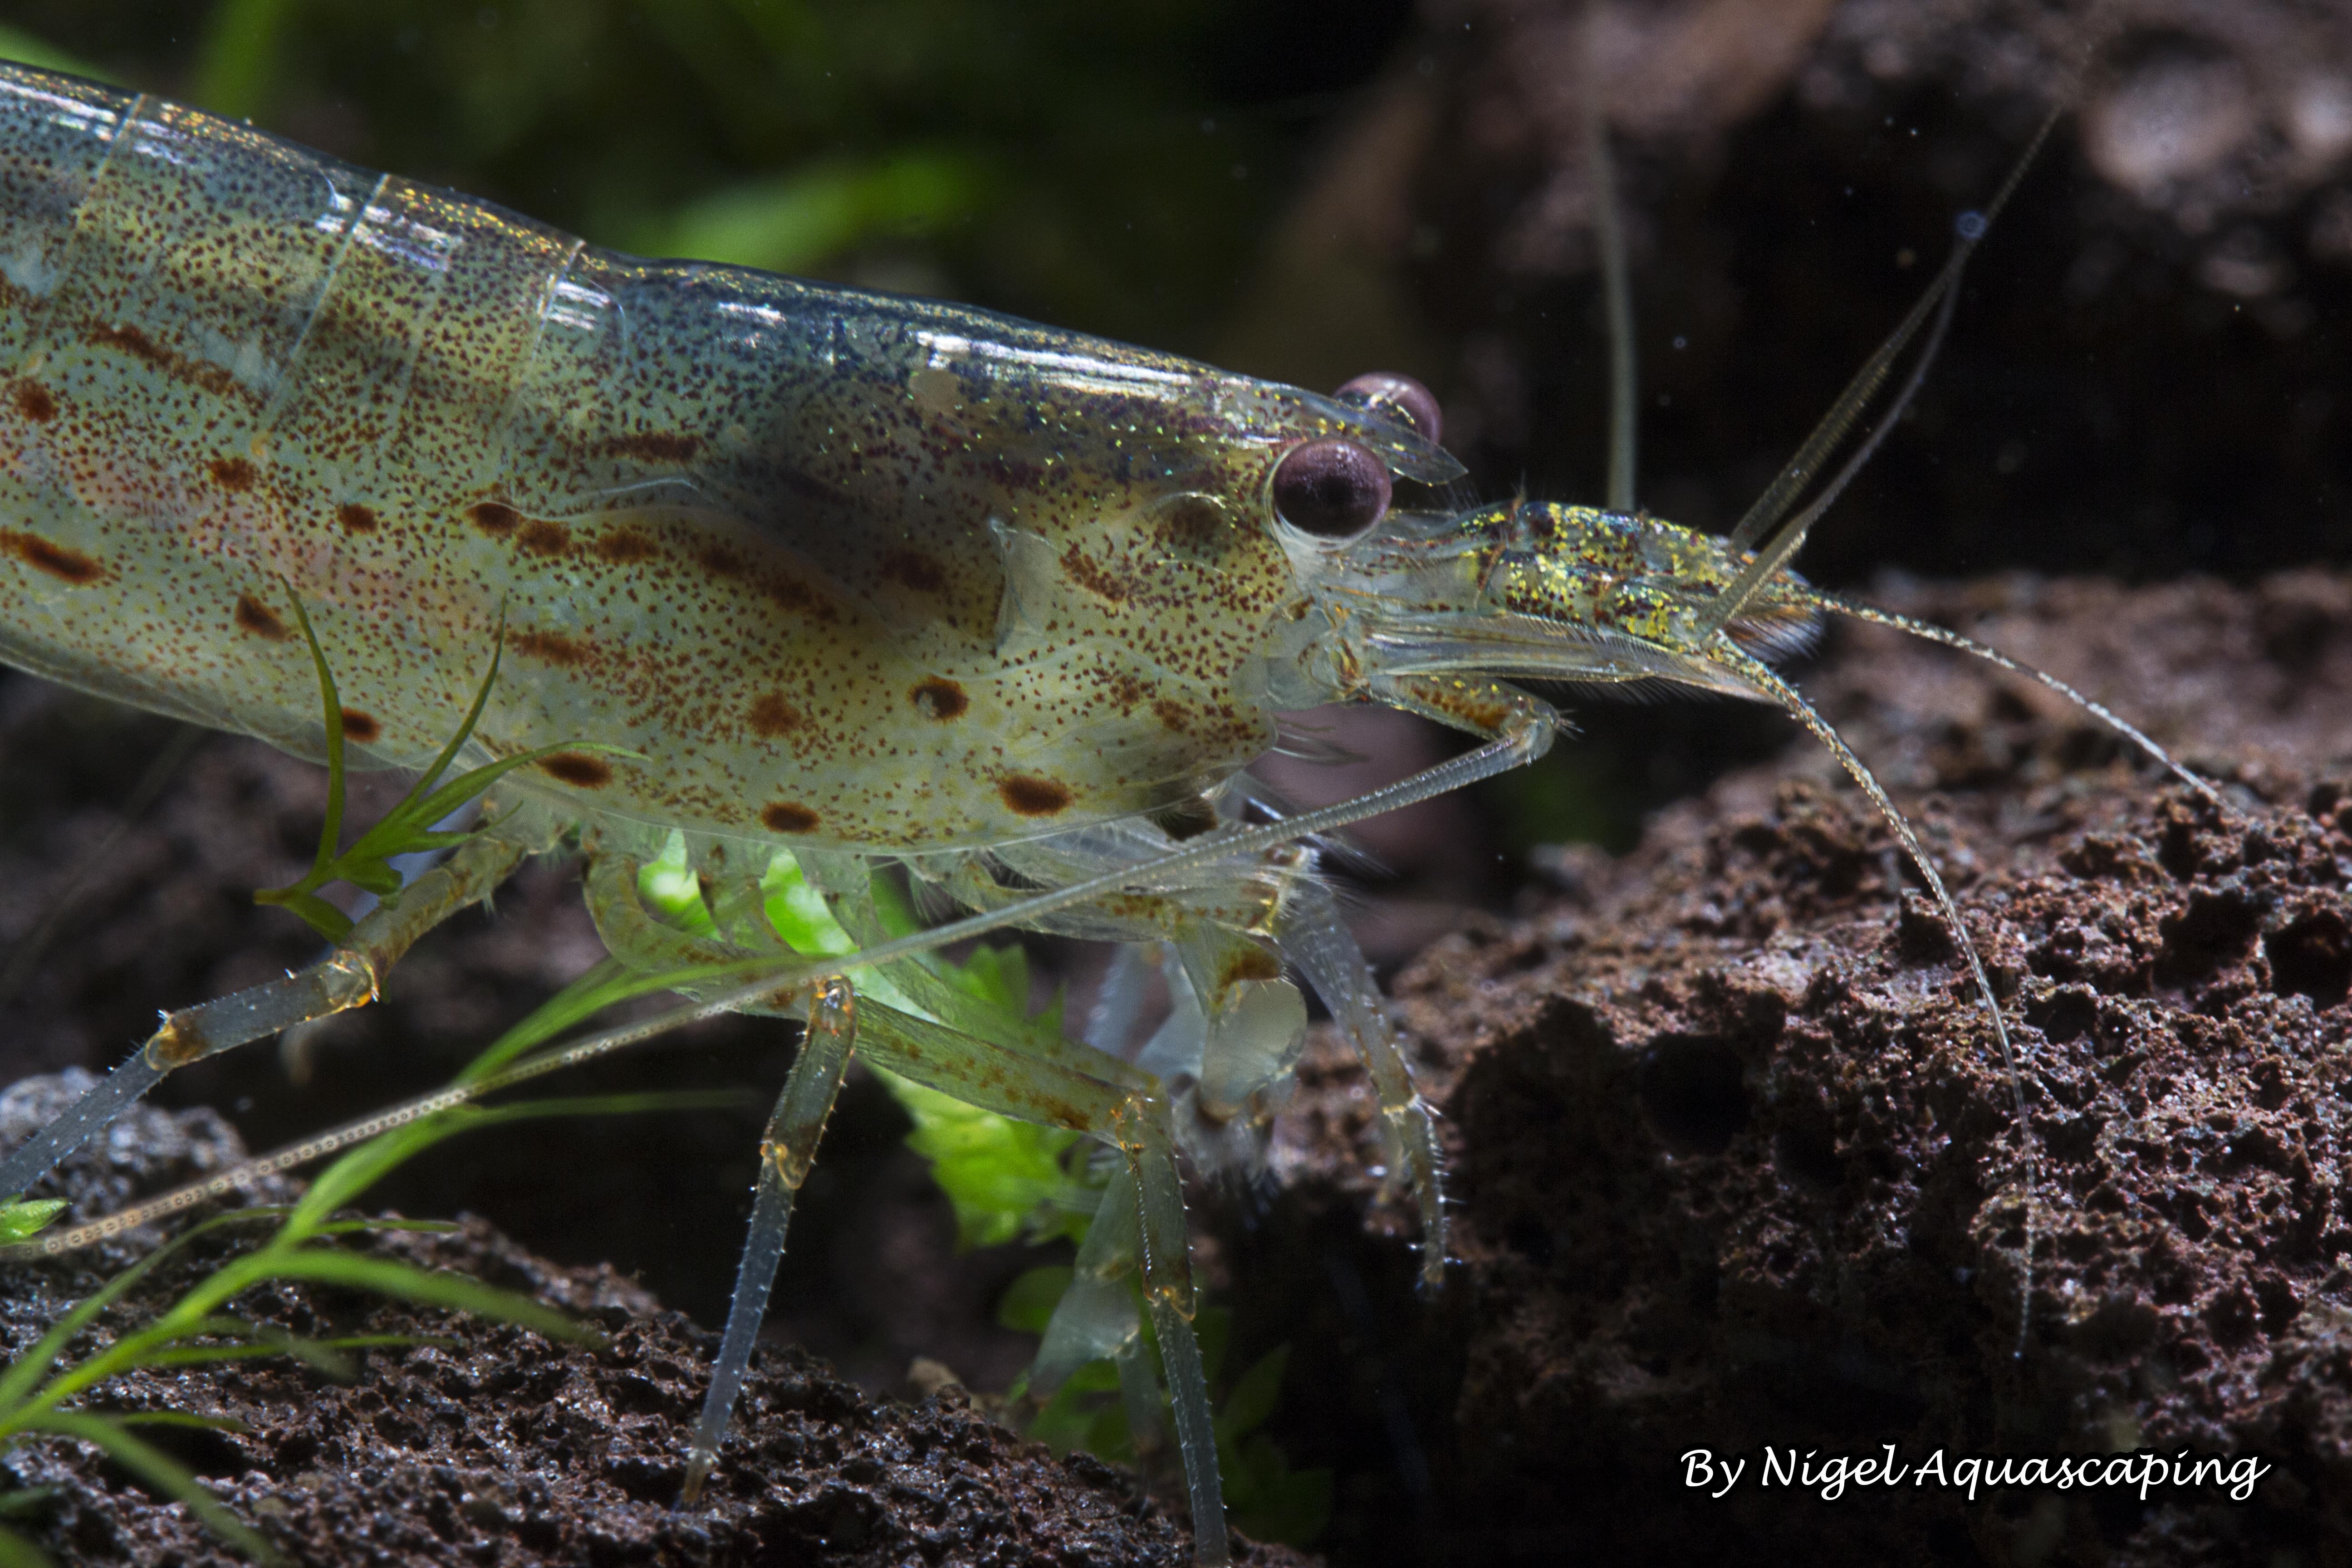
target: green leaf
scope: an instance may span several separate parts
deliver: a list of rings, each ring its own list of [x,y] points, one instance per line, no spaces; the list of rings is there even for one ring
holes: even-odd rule
[[[116,1418],[79,1411],[46,1411],[26,1423],[31,1429],[77,1438],[97,1446],[119,1464],[159,1491],[186,1505],[210,1530],[265,1563],[281,1561],[269,1542],[220,1503],[184,1467],[126,1430]]]
[[[55,1568],[54,1560],[30,1541],[14,1530],[0,1527],[0,1568]],[[55,1489],[26,1489],[45,1493],[52,1492]],[[20,1496],[24,1493],[9,1493],[9,1497]]]
[[[47,1226],[67,1206],[65,1200],[18,1200],[0,1206],[0,1246],[25,1241]]]
[[[761,882],[765,917],[785,942],[795,951],[812,956],[838,956],[856,951],[857,942],[835,919],[819,891],[806,881],[804,871],[788,851],[775,855]],[[876,879],[878,903],[880,890],[890,886],[885,879]],[[683,839],[677,847],[683,859]]]
[[[1020,1275],[1007,1287],[997,1306],[996,1319],[1001,1327],[1042,1335],[1055,1309],[1072,1280],[1074,1270],[1068,1266],[1055,1265],[1034,1268]]]
[[[281,40],[295,6],[295,0],[225,0],[214,10],[204,29],[194,78],[188,90],[192,101],[231,119],[248,119],[262,113],[268,105],[281,70]]]
[[[580,1323],[528,1296],[490,1287],[463,1275],[423,1270],[405,1264],[320,1249],[304,1249],[271,1260],[270,1276],[334,1285],[513,1323],[551,1338],[574,1342],[593,1341],[603,1337],[593,1326]]]
[[[232,1417],[215,1417],[177,1411],[115,1413],[111,1418],[127,1426],[160,1426],[219,1431],[243,1435],[253,1431],[248,1424]]]
[[[313,1234],[322,1237],[361,1233],[410,1233],[428,1235],[456,1234],[465,1227],[454,1222],[433,1220],[416,1220],[395,1216],[358,1217],[320,1225]]]
[[[280,1240],[290,1242],[306,1238],[336,1210],[349,1206],[363,1191],[424,1149],[479,1123],[488,1113],[478,1106],[463,1106],[396,1128],[346,1152],[320,1173],[287,1217]]]
[[[0,57],[31,67],[79,76],[101,82],[120,85],[120,79],[97,65],[52,44],[20,27],[0,24]]]
[[[1279,1404],[1280,1387],[1290,1349],[1286,1342],[1275,1348],[1244,1373],[1229,1393],[1215,1425],[1219,1436],[1235,1443],[1265,1423]]]
[[[1231,1468],[1234,1476],[1228,1486],[1229,1516],[1234,1525],[1250,1537],[1304,1549],[1312,1547],[1328,1530],[1333,1500],[1334,1472],[1327,1467],[1292,1472],[1284,1453],[1263,1433],[1250,1439]]]
[[[338,690],[330,666],[302,604],[289,585],[289,601],[308,646],[321,694],[329,778],[327,808],[312,867],[299,881],[283,888],[257,890],[255,902],[289,910],[329,941],[339,943],[348,937],[354,922],[339,909],[316,896],[317,889],[339,879],[388,900],[404,885],[400,872],[389,863],[397,856],[456,847],[473,835],[437,829],[436,826],[511,771],[560,752],[585,752],[643,758],[626,749],[583,741],[538,748],[472,769],[445,785],[439,782],[474,733],[498,675],[503,650],[504,616],[502,609],[488,667],[457,731],[401,800],[347,849],[338,852],[346,798],[346,735]],[[248,0],[233,0],[231,10]]]
[[[718,935],[717,925],[702,897],[699,880],[690,865],[684,834],[674,829],[669,835],[661,856],[645,864],[639,871],[638,890],[647,905],[667,918],[671,924],[691,935],[709,939]]]
[[[456,1084],[481,1081],[536,1047],[609,1005],[667,988],[678,976],[632,972],[608,956],[505,1032],[457,1075]]]
[[[880,1069],[873,1069],[916,1123],[907,1143],[931,1163],[933,1174],[957,1212],[960,1248],[1002,1245],[1027,1233],[1034,1243],[1082,1233],[1096,1206],[1097,1189],[1071,1175],[1064,1158],[1081,1142],[1081,1133],[1008,1119]]]
[[[92,1295],[75,1304],[35,1345],[18,1355],[0,1376],[0,1432],[5,1432],[71,1340],[150,1272],[200,1237],[215,1229],[248,1220],[257,1211],[247,1210],[215,1216],[192,1226],[117,1274]],[[105,1362],[112,1347],[51,1384],[43,1393],[45,1398],[68,1396],[74,1388],[94,1379],[88,1371]],[[264,1217],[278,1211],[262,1210]]]
[[[908,149],[875,157],[824,159],[778,175],[742,181],[681,208],[666,227],[644,237],[649,251],[763,268],[781,272],[803,271],[872,238],[919,235],[969,216],[988,202],[996,184],[982,161],[958,152]]]

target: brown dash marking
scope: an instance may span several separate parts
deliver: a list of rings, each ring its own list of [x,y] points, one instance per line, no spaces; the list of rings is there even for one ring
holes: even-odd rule
[[[695,557],[697,563],[714,575],[730,579],[742,575],[748,566],[742,556],[729,545],[714,542],[704,544],[697,552]]]
[[[210,477],[220,488],[234,492],[243,492],[252,489],[258,476],[254,465],[249,459],[238,457],[214,459],[207,465]]]
[[[660,548],[652,537],[641,530],[631,526],[621,526],[600,535],[590,548],[599,559],[615,565],[634,564],[660,554]]]
[[[970,706],[969,699],[960,684],[945,678],[931,677],[917,684],[909,693],[913,704],[926,718],[940,721],[951,721],[962,715]]]
[[[138,326],[127,325],[91,327],[85,335],[92,344],[121,350],[170,376],[191,383],[221,397],[244,390],[231,373],[220,366],[188,360],[155,343]]]
[[[583,641],[556,632],[529,631],[509,635],[508,643],[517,653],[563,668],[578,668],[593,661],[595,651]]]
[[[531,519],[523,524],[516,542],[520,549],[542,556],[561,557],[572,550],[571,531],[565,523],[550,520]]]
[[[109,575],[108,569],[95,559],[81,552],[54,543],[33,533],[13,529],[0,529],[0,545],[29,565],[75,585],[85,585]]]
[[[896,582],[914,591],[934,595],[943,594],[948,586],[946,571],[935,558],[909,548],[887,552],[879,562],[879,570],[884,579]]]
[[[342,504],[336,512],[337,521],[348,531],[355,533],[372,532],[378,527],[380,520],[373,510],[363,504],[354,502]]]
[[[16,384],[13,395],[15,404],[20,415],[26,419],[37,423],[45,423],[55,417],[57,411],[56,401],[47,389],[29,380],[18,380]]]
[[[700,449],[701,438],[688,435],[656,432],[643,432],[612,438],[604,444],[603,452],[606,457],[626,457],[650,462],[681,464],[691,460]]]
[[[1129,580],[1108,572],[1086,554],[1074,543],[1060,556],[1060,563],[1069,580],[1113,605],[1124,605],[1132,595],[1132,584]]]
[[[481,501],[466,508],[466,516],[480,530],[495,538],[505,538],[513,532],[520,520],[520,515],[513,507],[497,501]]]
[[[345,706],[339,710],[345,739],[363,744],[376,741],[382,734],[382,725],[373,715]]]
[[[763,738],[775,739],[804,727],[808,721],[803,712],[779,694],[768,693],[756,700],[750,710],[749,721],[754,732]]]
[[[817,813],[803,805],[788,803],[776,803],[764,807],[761,814],[761,822],[772,832],[793,834],[804,834],[814,831],[821,820]]]
[[[1075,796],[1068,786],[1055,781],[1024,775],[1010,775],[1000,782],[999,792],[1009,809],[1022,816],[1044,816],[1056,815],[1070,806]]]
[[[613,774],[612,767],[600,757],[575,752],[560,752],[541,759],[537,764],[541,771],[561,782],[581,788],[600,788],[611,782]]]
[[[244,630],[273,642],[289,641],[294,634],[274,611],[250,594],[239,594],[232,612],[235,624]]]
[[[770,599],[782,607],[828,623],[835,619],[832,607],[820,595],[798,579],[788,574],[775,574],[761,584],[761,589]]]

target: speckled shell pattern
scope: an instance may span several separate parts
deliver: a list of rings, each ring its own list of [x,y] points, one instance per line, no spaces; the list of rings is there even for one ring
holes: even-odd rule
[[[1271,742],[1262,653],[1269,629],[1307,613],[1293,555],[1266,499],[1272,465],[1297,441],[1334,435],[1364,443],[1400,473],[1443,479],[1454,466],[1405,430],[1317,395],[980,310],[698,263],[649,262],[605,251],[489,205],[361,169],[183,105],[9,67],[0,78],[0,658],[77,686],[317,756],[325,730],[296,601],[319,632],[361,763],[418,765],[455,733],[504,625],[503,664],[476,741],[490,755],[590,742],[636,754],[567,750],[516,775],[541,800],[583,821],[866,851],[986,847],[1167,806],[1244,766]]]

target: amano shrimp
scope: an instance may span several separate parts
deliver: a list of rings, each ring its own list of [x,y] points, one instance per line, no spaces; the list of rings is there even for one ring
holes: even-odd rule
[[[1139,1345],[1134,1273],[1161,1349],[1202,1562],[1223,1561],[1224,1537],[1175,1152],[1211,1169],[1251,1166],[1304,1039],[1309,986],[1369,1067],[1402,1180],[1419,1203],[1423,1279],[1442,1281],[1447,1245],[1438,1144],[1369,972],[1319,869],[1322,835],[1540,756],[1560,721],[1512,679],[1605,685],[1660,680],[1773,702],[1809,725],[1889,819],[1955,933],[1967,930],[1928,858],[1864,764],[1770,666],[1829,612],[1891,623],[2019,668],[1963,638],[1810,587],[1788,565],[1822,503],[1791,514],[1785,483],[1727,540],[1633,513],[1522,500],[1458,508],[1434,400],[1402,378],[1365,377],[1329,397],[967,308],[604,251],[498,208],[357,168],[182,106],[15,68],[0,74],[0,289],[8,384],[0,405],[0,654],[51,679],[318,757],[327,743],[305,626],[336,676],[344,737],[366,763],[417,768],[457,729],[488,659],[502,659],[468,751],[481,762],[559,746],[491,791],[482,829],[304,973],[171,1015],[137,1057],[0,1167],[0,1191],[19,1191],[176,1066],[366,1002],[408,944],[540,850],[576,846],[599,933],[633,967],[739,963],[748,977],[698,986],[705,1005],[786,1015],[808,1031],[764,1140],[751,1237],[688,1470],[689,1500],[716,1458],[802,1180],[853,1053],[987,1110],[1084,1131],[1118,1151],[1119,1165],[1040,1356],[1042,1377]],[[1165,952],[1181,1020],[1145,1071],[1114,1037],[1079,1042],[976,1013],[922,960],[941,945],[1006,928],[1123,943],[1115,988]],[[1381,701],[1468,732],[1465,754],[1339,805],[1291,815],[1249,777],[1284,712],[1336,701]],[[787,855],[861,946],[846,957],[794,955],[762,916],[759,883]],[[686,935],[641,901],[638,871],[677,833],[707,891],[719,935]],[[1978,229],[1790,472],[1810,479],[1909,340],[1948,300]],[[970,912],[909,936],[889,937],[873,879],[891,868]],[[1997,1048],[2002,1016],[1965,940]]]

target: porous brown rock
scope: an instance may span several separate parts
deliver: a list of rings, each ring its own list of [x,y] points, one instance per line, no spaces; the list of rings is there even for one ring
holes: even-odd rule
[[[1402,1288],[1410,1209],[1373,1191],[1381,1150],[1359,1071],[1328,1039],[1312,1055],[1279,1151],[1303,1206],[1237,1238],[1232,1267],[1244,1297],[1322,1296],[1292,1375],[1336,1391],[1328,1448],[1354,1456],[1341,1493],[1378,1510],[1331,1548],[1344,1561],[1750,1561],[1801,1537],[1811,1561],[2165,1563],[2336,1560],[2352,1480],[2352,1223],[2343,1182],[2352,1074],[2352,578],[2313,572],[2240,591],[2204,582],[2144,590],[2018,578],[1945,589],[1888,584],[1902,607],[1990,637],[2123,708],[2222,782],[2222,807],[2142,763],[2080,711],[1946,652],[1871,627],[1846,632],[1804,684],[1903,797],[2003,996],[2020,1075],[2011,1077],[1944,922],[1883,821],[1811,746],[1661,813],[1633,854],[1565,853],[1515,921],[1473,921],[1414,962],[1395,986],[1423,1078],[1448,1126],[1461,1263],[1445,1300],[1414,1305]],[[1869,1458],[1892,1443],[1898,1458],[2189,1451],[2269,1467],[2243,1503],[2212,1488],[2000,1488],[1974,1500],[1945,1486],[1760,1487],[1760,1456]],[[1685,1454],[1745,1458],[1747,1478],[1717,1501],[1685,1485]],[[1391,1309],[1348,1316],[1339,1271]],[[1348,1240],[1369,1200],[1379,1238]]]

